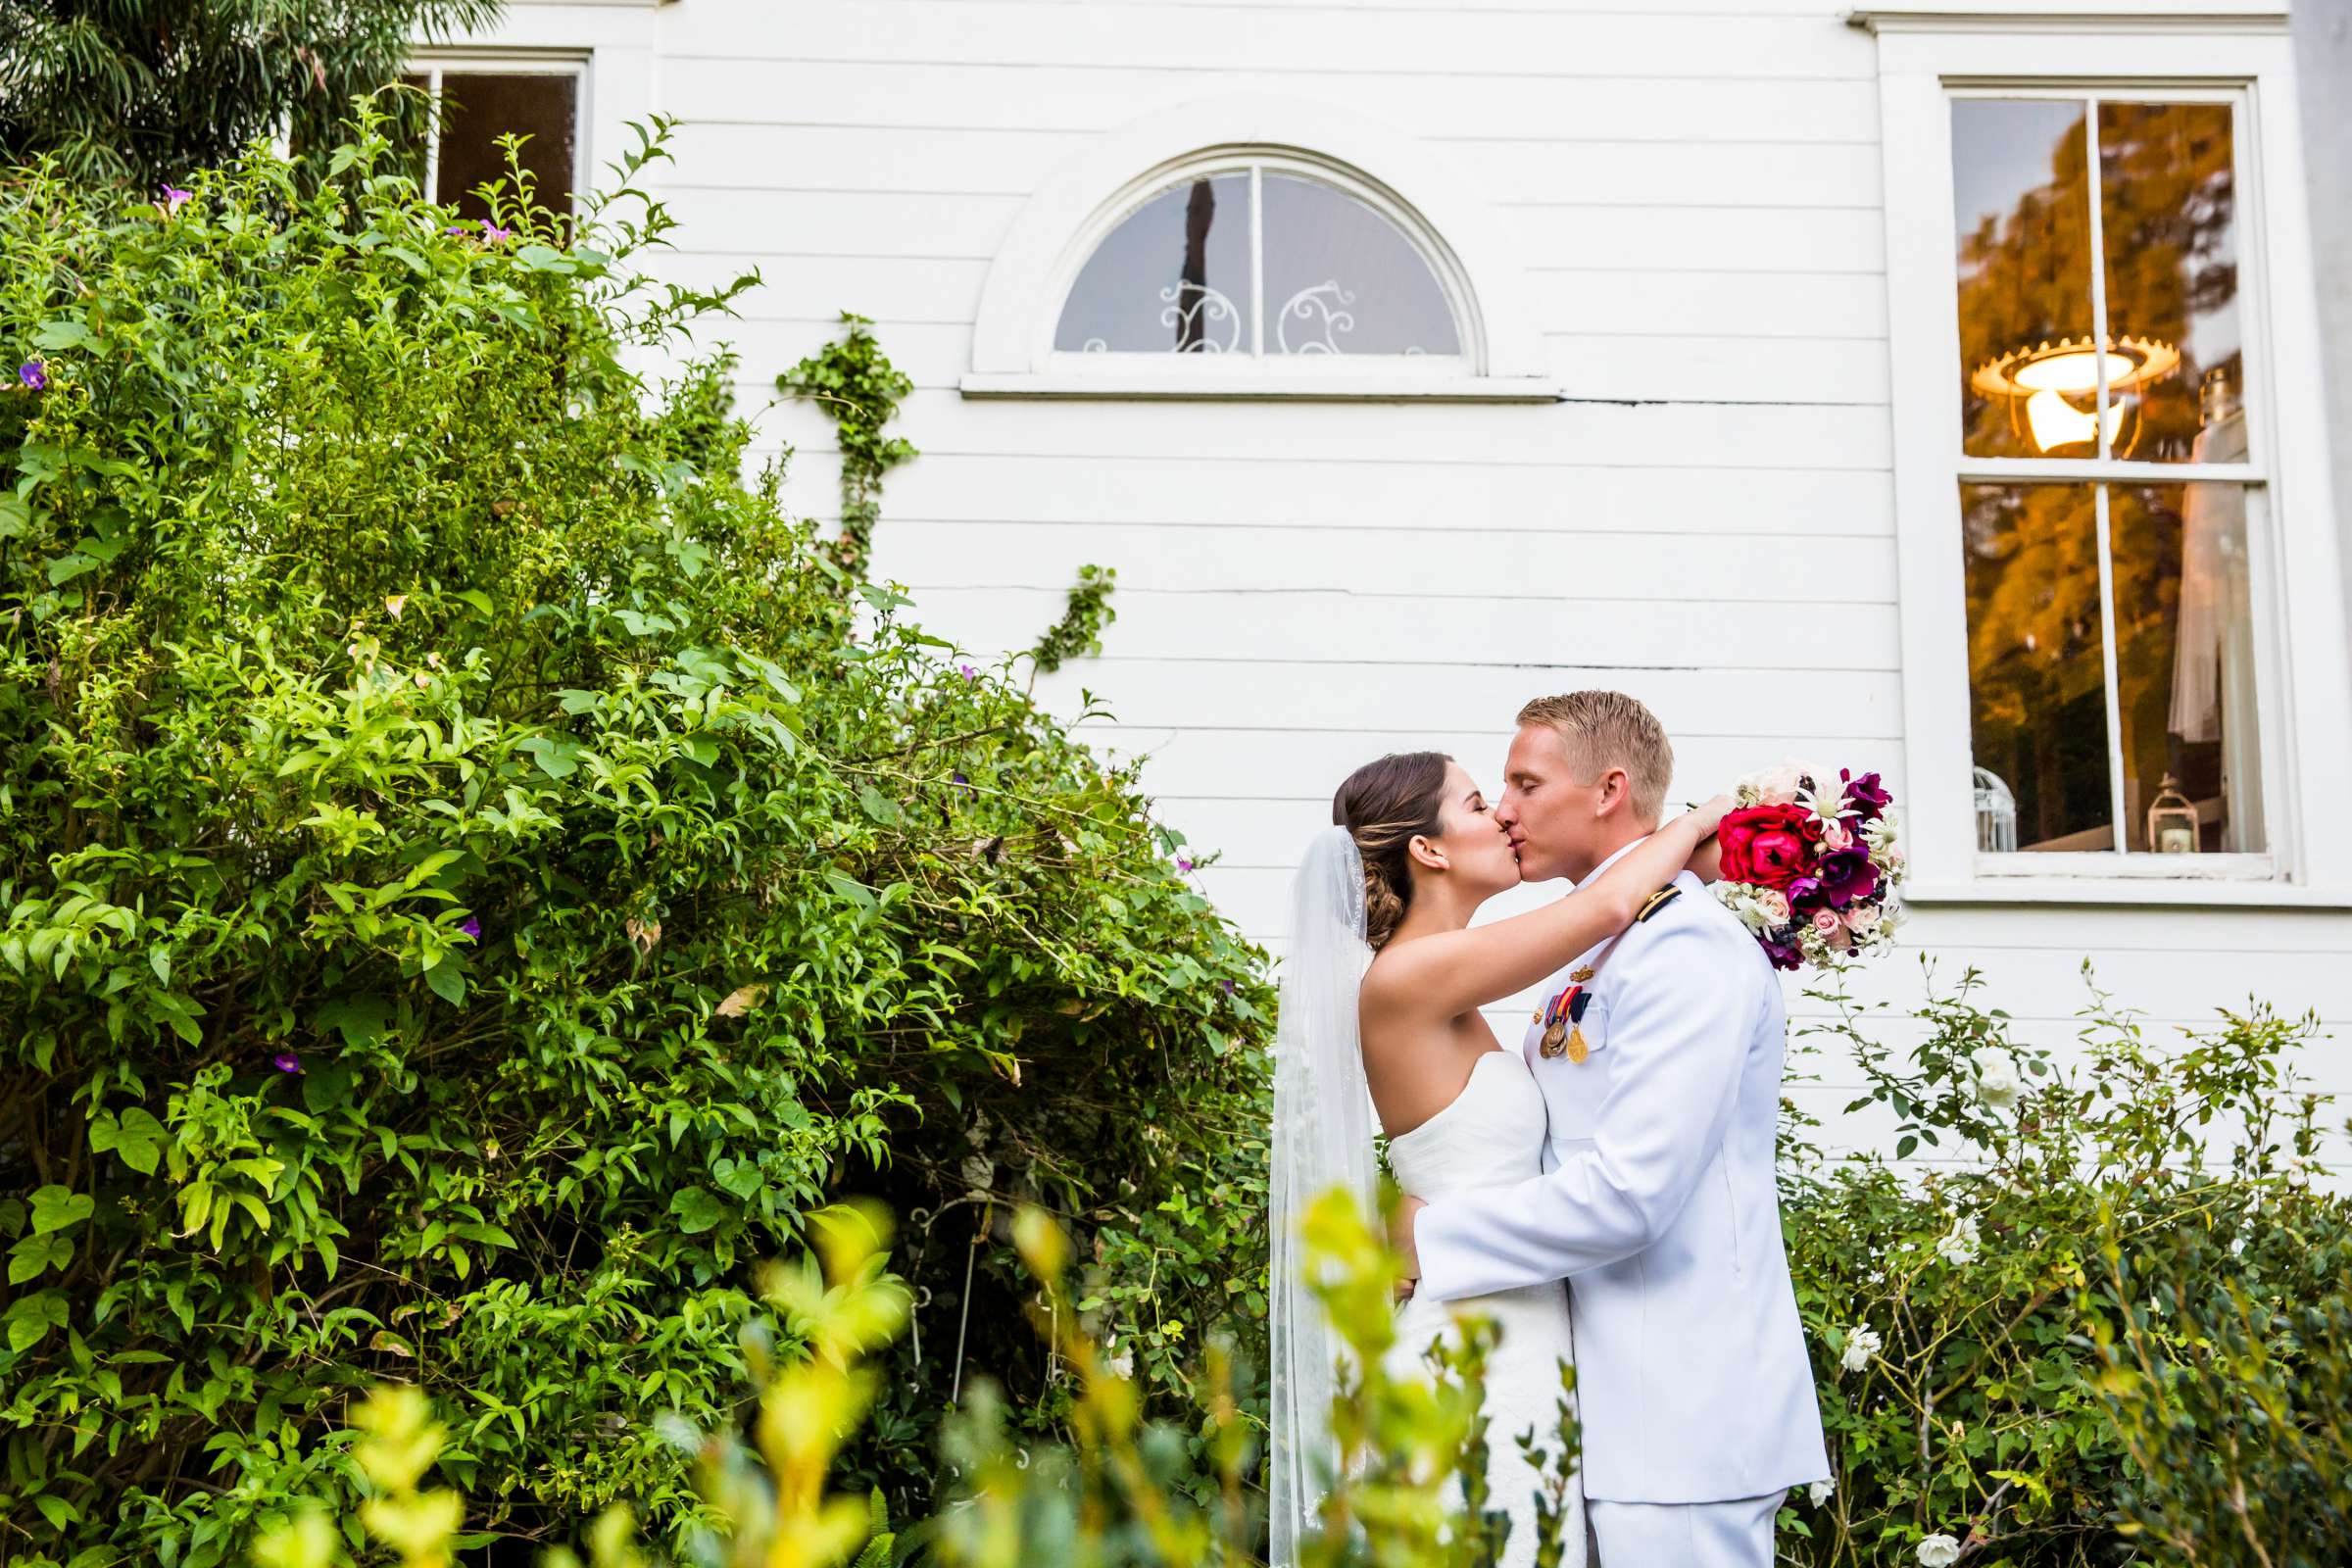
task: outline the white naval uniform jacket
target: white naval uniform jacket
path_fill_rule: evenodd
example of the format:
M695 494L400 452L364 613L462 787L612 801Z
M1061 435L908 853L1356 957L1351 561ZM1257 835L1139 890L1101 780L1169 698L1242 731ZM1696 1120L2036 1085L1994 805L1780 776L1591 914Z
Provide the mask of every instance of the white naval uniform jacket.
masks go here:
M1567 1277L1570 1288L1587 1497L1613 1502L1694 1503L1755 1497L1829 1476L1817 1399L1783 1243L1773 1161L1786 1032L1783 994L1767 958L1740 921L1688 871L1676 879L1682 895L1577 963L1599 962L1581 1025L1590 1051L1584 1063L1540 1054L1541 1021L1530 1025L1523 1048L1547 1105L1545 1173L1516 1184L1434 1199L1415 1220L1421 1290L1446 1301ZM1565 969L1543 992L1546 1000L1570 982Z

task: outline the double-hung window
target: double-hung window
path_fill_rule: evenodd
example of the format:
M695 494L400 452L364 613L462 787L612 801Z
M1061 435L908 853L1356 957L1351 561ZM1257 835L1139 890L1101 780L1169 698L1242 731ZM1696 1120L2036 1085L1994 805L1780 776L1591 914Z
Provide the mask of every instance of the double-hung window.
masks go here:
M2315 359L2282 341L2281 325L2308 313L2309 262L2297 189L2280 189L2277 136L2292 136L2292 81L2276 79L2285 39L2232 24L2199 49L2193 30L2031 22L1947 31L1900 13L1871 13L1882 38L1897 501L1904 600L1906 734L1917 885L1925 897L2280 898L2291 883L2340 882L2345 846L2299 839L2296 802L2309 799L2316 760L2345 751L2343 604L2297 582L2298 573L2333 566Z
M435 102L421 144L414 149L420 185L430 199L454 205L466 220L490 219L490 208L475 191L508 177L507 158L498 138L510 133L524 137L516 161L533 178L535 204L560 214L569 214L581 182L584 62L577 58L530 55L501 56L456 54L414 58L403 83L429 93Z

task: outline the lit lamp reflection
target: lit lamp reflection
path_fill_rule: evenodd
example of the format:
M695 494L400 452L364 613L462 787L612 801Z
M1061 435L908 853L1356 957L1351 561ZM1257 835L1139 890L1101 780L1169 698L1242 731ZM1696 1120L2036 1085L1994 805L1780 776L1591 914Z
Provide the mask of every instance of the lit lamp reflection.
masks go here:
M2101 357L2087 336L2080 341L2069 338L2012 351L1978 368L1971 383L1984 396L2008 400L2013 430L2021 417L2035 448L2045 454L2063 447L2095 442L2099 436L2100 416L2076 406L2077 400L2096 401ZM2180 361L2177 346L2160 340L2128 336L2113 341L2104 354L2109 399L2105 416L2107 448L2118 456L2127 455L2138 437L2139 421L2133 417L2129 441L2119 441L2128 409L2135 415L2139 401L2123 395L2171 371Z

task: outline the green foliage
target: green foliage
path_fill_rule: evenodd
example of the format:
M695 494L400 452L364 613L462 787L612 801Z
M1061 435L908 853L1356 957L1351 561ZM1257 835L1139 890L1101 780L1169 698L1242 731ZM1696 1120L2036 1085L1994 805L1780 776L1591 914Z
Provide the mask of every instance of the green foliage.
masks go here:
M1785 1520L1803 1563L1915 1564L1922 1541L1944 1536L1977 1563L2085 1564L2115 1561L2120 1525L2159 1561L2256 1562L2213 1542L2231 1420L2263 1429L2236 1468L2258 1472L2280 1521L2343 1516L2342 1396L2348 1372L2343 1268L2352 1205L2303 1190L2321 1101L2293 1095L2283 1065L2317 1026L2252 1005L2164 1053L2147 1045L2136 1018L2094 991L2071 1072L2013 1041L2006 1015L1975 1006L1973 971L1954 994L1932 997L1916 1015L1928 1033L1899 1064L1850 1009L1829 1030L1850 1043L1879 1101L1915 1133L1964 1156L1958 1169L1920 1177L1870 1159L1829 1163L1812 1154L1786 1170L1785 1219L1799 1305L1813 1346L1836 1479L1828 1499L1794 1498ZM2204 1533L2203 1554L2177 1558L2149 1538ZM2334 1463L2289 1460L2333 1446ZM2117 1364L2144 1372L2143 1381L2118 1382Z
M871 320L845 311L841 318L848 333L777 377L778 392L814 400L835 422L840 460L841 533L825 548L844 578L844 591L867 579L873 533L879 518L883 480L890 469L918 456L910 441L881 434L913 383L891 364L870 331Z
M1068 1403L1070 1443L1024 1445L1011 1432L1000 1395L984 1384L947 1423L946 1455L963 1485L947 1512L917 1530L906 1545L948 1568L1216 1568L1256 1562L1261 1524L1244 1487L1250 1428L1232 1393L1230 1356L1213 1347L1200 1410L1215 1481L1205 1499L1189 1494L1184 1433L1146 1419L1141 1391L1099 1338L1069 1290L1070 1238L1044 1210L1021 1208L1011 1226L1038 1288L1027 1315L1053 1356ZM746 1326L746 1360L760 1393L753 1447L725 1429L699 1436L698 1483L715 1527L690 1535L674 1560L701 1568L885 1568L901 1548L876 1497L863 1501L826 1490L842 1440L871 1402L876 1371L865 1359L906 1316L906 1290L880 1269L887 1233L876 1210L858 1207L811 1216L825 1262L768 1271L762 1290L770 1314ZM1385 1370L1381 1353L1395 1342L1391 1289L1397 1261L1345 1197L1332 1193L1307 1219L1307 1263L1357 1367L1339 1382L1330 1417L1342 1453L1318 1523L1299 1543L1305 1568L1490 1568L1508 1540L1508 1516L1484 1510L1484 1370L1495 1339L1491 1323L1469 1315L1457 1343L1436 1347L1437 1376L1397 1380ZM461 1523L457 1495L416 1490L444 1436L413 1390L377 1390L361 1417L376 1437L357 1454L370 1494L359 1512L368 1538L395 1548L402 1568L443 1568ZM324 1508L306 1501L263 1537L254 1555L259 1568L343 1568L348 1563ZM612 1509L588 1529L594 1568L643 1568L649 1561L624 1509ZM1563 1413L1561 1456L1549 1466L1539 1561L1557 1562L1560 1506L1575 1465L1576 1423ZM789 1359L769 1351L779 1327L807 1348ZM546 1557L547 1568L578 1568L568 1548ZM1466 1498L1448 1492L1456 1474L1470 1482ZM1465 1504L1480 1526L1458 1528Z
M195 4L156 0L48 0L0 7L0 164L30 164L49 157L69 178L131 181L143 188L184 183L196 171L224 162L253 141L286 129L296 145L327 150L352 100L396 80L416 37L451 37L488 28L501 11L497 0L210 0Z
M420 201L374 122L316 190L267 154L204 176L173 214L43 172L0 185L0 338L43 373L0 393L0 1236L12 1276L0 1351L0 1552L19 1562L220 1564L298 1494L347 1513L364 1490L354 1412L369 1385L412 1382L448 1424L434 1483L461 1495L473 1541L549 1539L625 1498L661 1540L689 1540L705 1511L672 1424L721 1430L741 1403L749 1258L788 1253L833 1192L862 1188L929 1220L1049 1205L1104 1258L1097 1287L1175 1346L1262 1282L1262 964L1167 862L1174 844L1137 793L995 674L965 673L876 586L845 604L818 541L777 508L778 474L739 479L745 437L707 360L664 388L631 374L725 299L642 284L629 258L667 227L661 211L589 202L576 232L510 201L502 240ZM1025 1291L994 1228L913 1259L914 1325L848 1476L906 1515L925 1504L956 1322L1007 1320ZM976 1359L1016 1391L1047 1382L1049 1354L998 1337ZM1175 1355L1147 1363L1149 1398L1181 1398Z
M1116 569L1087 564L1079 568L1077 580L1069 590L1064 614L1046 631L1029 653L1036 673L1055 672L1068 660L1100 654L1102 629L1117 617L1109 601L1115 586Z

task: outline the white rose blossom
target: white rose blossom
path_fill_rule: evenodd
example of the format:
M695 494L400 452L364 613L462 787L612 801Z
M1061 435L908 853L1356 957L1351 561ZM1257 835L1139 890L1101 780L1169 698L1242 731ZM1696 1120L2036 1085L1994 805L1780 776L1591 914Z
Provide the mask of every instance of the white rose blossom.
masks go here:
M1936 1251L1945 1261L1956 1266L1968 1264L1977 1258L1980 1240L1979 1226L1973 1217L1961 1216L1955 1220L1952 1230L1936 1243Z
M1785 925L1789 921L1791 911L1786 895L1778 889L1763 889L1757 893L1755 902L1771 925Z
M1814 1506L1823 1506L1835 1493L1835 1479L1825 1479L1811 1483L1807 1489L1809 1499Z
M1858 1372L1865 1370L1871 1357L1883 1349L1883 1340L1876 1330L1866 1325L1860 1325L1848 1331L1845 1348L1840 1359L1840 1365L1845 1371Z
M1959 1560L1960 1543L1949 1534L1937 1533L1925 1536L1918 1544L1917 1556L1922 1568L1949 1568Z
M2005 1110L2015 1104L2024 1087L2022 1075L2014 1055L2005 1050L1987 1047L1975 1052L1971 1060L1977 1072L1979 1093L1984 1103L1992 1108Z
M1108 1368L1123 1380L1132 1380L1134 1373L1134 1357L1131 1349L1123 1349L1107 1358Z

